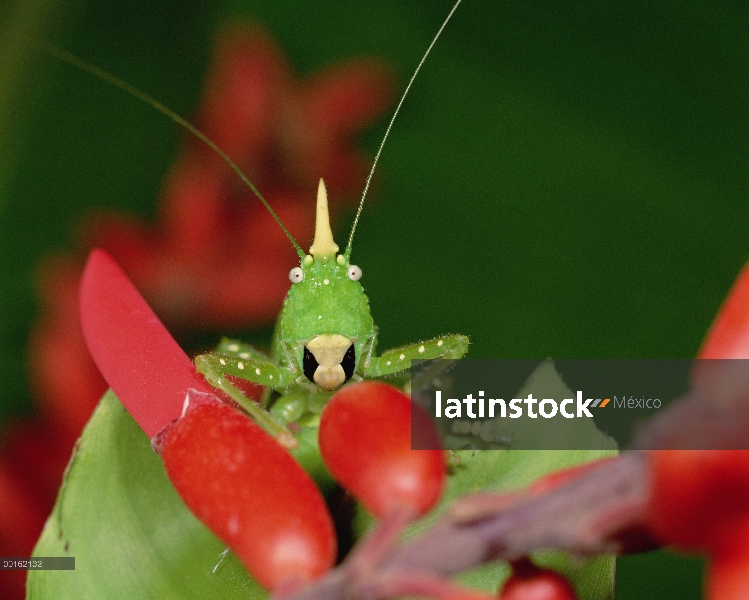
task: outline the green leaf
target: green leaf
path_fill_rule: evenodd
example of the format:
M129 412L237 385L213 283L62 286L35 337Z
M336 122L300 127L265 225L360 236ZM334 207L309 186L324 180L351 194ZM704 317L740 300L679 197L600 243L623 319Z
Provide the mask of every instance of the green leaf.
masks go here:
M442 503L443 507L459 496L481 489L509 490L523 488L545 474L577 464L616 454L616 442L597 429L592 419L539 420L531 426L526 418L512 431L506 432L512 440L513 451L479 451L474 455L469 451L461 452L462 460L450 482L450 487ZM614 597L615 556L599 556L583 561L577 560L562 552L551 551L534 554L535 564L562 572L573 584L580 600L608 600ZM573 397L573 393L563 381L552 361L546 361L538 366L515 397L523 398L532 393L539 398L550 397L554 398ZM505 564L495 564L480 568L462 576L461 580L470 585L481 588L489 592L497 589L499 582L509 576L509 570ZM522 450L543 445L540 435L552 440L551 447L564 447L566 440L575 440L578 445L606 450Z
M247 573L233 555L228 554L214 574L213 570L225 546L195 519L179 498L166 477L161 461L151 448L149 440L132 419L111 390L104 397L86 428L70 464L55 506L34 551L34 556L75 556L76 571L29 571L26 597L32 600L55 599L105 598L111 600L141 598L176 598L249 599L264 598L268 595Z

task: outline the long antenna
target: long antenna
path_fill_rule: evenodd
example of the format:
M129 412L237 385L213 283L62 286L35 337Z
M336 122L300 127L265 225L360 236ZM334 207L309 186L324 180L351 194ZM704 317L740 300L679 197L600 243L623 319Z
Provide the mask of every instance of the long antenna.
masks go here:
M349 259L352 249L352 243L354 235L363 207L365 199L369 189L374 172L377 165L385 143L389 135L394 122L409 91L414 81L430 52L440 36L449 21L460 4L462 0L457 0L429 45L426 51L422 57L403 93L391 119L376 154L370 171L367 177L364 189L360 201L345 251L345 257Z
M23 37L25 40L42 51L91 74L98 78L110 83L152 107L186 129L202 141L220 156L250 189L264 205L292 243L301 259L305 258L306 254L285 226L271 206L249 179L229 156L201 131L181 116L150 96L123 80L103 69L65 50L43 41L32 38Z

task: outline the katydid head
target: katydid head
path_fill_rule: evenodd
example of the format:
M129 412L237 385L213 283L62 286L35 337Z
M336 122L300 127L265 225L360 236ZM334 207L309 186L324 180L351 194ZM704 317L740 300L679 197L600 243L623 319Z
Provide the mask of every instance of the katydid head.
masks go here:
M355 373L366 347L373 351L376 332L370 311L367 297L358 281L362 275L360 267L349 264L353 239L372 177L388 135L413 82L431 50L461 1L457 0L417 66L395 110L376 154L363 191L344 254L337 254L339 248L334 242L329 222L326 189L321 179L319 183L315 239L307 256L300 254L301 266L293 268L289 274L292 286L286 298L276 331L275 351L277 355L291 352L307 378L326 391L336 390Z
M350 379L357 367L366 345L371 342L374 334L374 325L367 298L360 283L361 268L350 264L346 254L337 254L339 248L334 241L329 221L327 195L324 184L321 179L318 189L315 237L309 252L289 274L292 285L286 298L277 329L277 342L294 354L293 358L309 380L325 391L333 391Z

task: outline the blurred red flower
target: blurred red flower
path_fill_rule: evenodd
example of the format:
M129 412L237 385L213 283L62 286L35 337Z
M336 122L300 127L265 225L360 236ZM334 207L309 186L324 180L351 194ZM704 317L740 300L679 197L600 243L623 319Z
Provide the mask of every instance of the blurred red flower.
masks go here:
M160 201L157 224L146 224L120 214L105 213L92 217L81 228L81 243L77 251L53 257L40 270L38 281L42 311L30 337L29 368L39 416L34 422L13 424L6 428L4 449L0 457L0 555L29 556L54 501L66 461L81 430L107 386L88 355L79 326L77 290L84 257L92 246L104 248L118 261L168 327L178 336L201 330L246 328L272 323L289 285L286 273L298 259L294 248L262 204L245 188L223 160L198 139L191 137L169 173ZM295 78L279 48L260 27L236 22L219 34L196 124L249 175L302 246L313 236L314 191L321 176L327 183L333 211L356 198L363 187L368 161L356 147L356 136L380 116L392 99L392 75L383 63L373 59L350 60L306 79ZM0 574L0 597L23 598L24 571L5 571Z

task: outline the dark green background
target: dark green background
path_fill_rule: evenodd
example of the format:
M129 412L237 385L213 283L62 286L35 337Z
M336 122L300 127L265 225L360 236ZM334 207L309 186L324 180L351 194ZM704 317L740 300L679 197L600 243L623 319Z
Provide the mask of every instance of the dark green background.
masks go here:
M747 254L749 135L749 4L691 2L545 2L465 0L414 86L382 158L379 190L362 218L354 249L385 347L453 331L471 335L473 357L691 357ZM70 247L75 225L92 206L111 206L148 219L154 215L154 197L184 135L170 121L115 89L52 59L19 49L8 32L21 29L61 45L120 76L187 116L198 96L216 26L227 15L245 14L265 24L285 49L298 73L309 73L340 58L373 53L391 61L404 84L450 6L450 1L380 0L376 2L235 0L193 2L124 0L120 2L29 0L0 6L0 416L30 410L24 365L25 338L37 308L32 285L33 268L43 256ZM620 561L620 598L699 598L699 565L669 557L643 556ZM384 129L383 124L363 140L373 151Z

